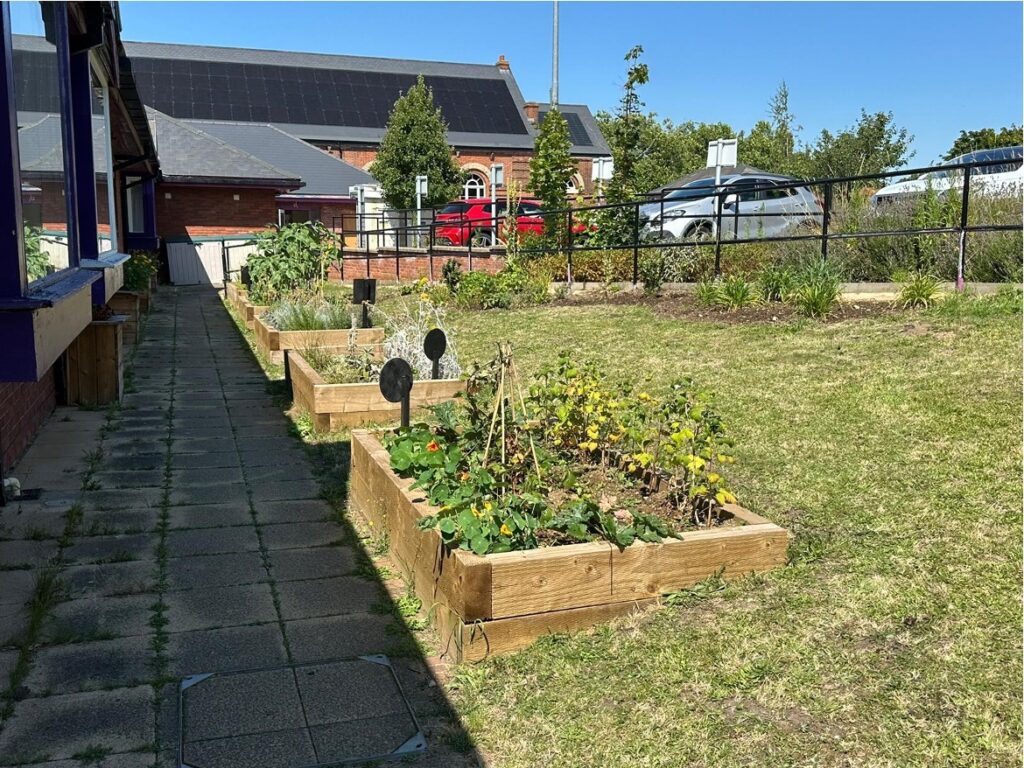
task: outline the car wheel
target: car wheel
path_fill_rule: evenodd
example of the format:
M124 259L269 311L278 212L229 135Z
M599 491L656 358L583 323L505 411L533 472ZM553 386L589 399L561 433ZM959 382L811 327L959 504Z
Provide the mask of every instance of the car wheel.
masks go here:
M686 230L683 235L680 241L687 242L708 242L714 239L711 223L703 222L695 225Z
M471 234L471 242L474 247L491 247L493 244L493 233L491 230L483 229L475 229Z

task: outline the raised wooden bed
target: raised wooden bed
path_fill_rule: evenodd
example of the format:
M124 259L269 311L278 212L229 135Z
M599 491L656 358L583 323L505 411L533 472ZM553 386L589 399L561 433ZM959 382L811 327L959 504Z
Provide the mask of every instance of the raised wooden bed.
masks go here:
M69 403L90 406L105 405L120 401L123 393L123 329L127 318L122 315L115 315L107 319L92 321L67 348L65 375L65 391Z
M251 329L255 327L255 318L268 310L268 306L254 304L249 300L246 288L238 283L229 282L225 284L225 298L236 310L243 319L247 327Z
M284 350L299 350L311 347L344 348L348 346L351 338L351 331L347 329L311 331L280 331L266 324L258 315L254 320L254 330L258 347L271 362L279 364L283 362ZM384 339L384 328L355 329L355 345L361 347L379 345Z
M787 531L765 519L734 504L726 512L743 524L687 533L680 539L657 544L637 543L623 550L603 541L481 556L445 547L437 530L419 530L416 520L433 512L421 493L410 489L413 480L398 477L390 467L390 457L373 432L358 430L352 433L350 492L351 507L362 515L377 535L387 533L391 554L409 579L439 631L444 652L460 660L475 660L525 647L542 635L578 630L657 602L662 594L690 586L722 570L724 579L777 568L786 562Z
M138 339L138 334L142 312L141 299L141 293L133 291L120 290L110 298L107 304L115 314L125 317L123 328L123 343L127 346L134 346Z
M327 384L297 350L290 350L288 357L294 403L312 416L316 431L329 431L335 429L369 424L395 422L400 416L400 404L387 401L380 392L378 383ZM410 395L412 411L452 399L457 393L465 390L466 381L457 379L415 380Z

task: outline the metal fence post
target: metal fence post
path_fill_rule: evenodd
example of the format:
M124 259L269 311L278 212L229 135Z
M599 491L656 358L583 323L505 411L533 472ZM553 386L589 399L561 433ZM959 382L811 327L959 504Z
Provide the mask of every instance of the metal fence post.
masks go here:
M716 232L715 255L715 278L721 277L721 257L722 239L721 235L722 229L722 217L723 199L720 193L716 198Z
M833 190L831 182L826 182L824 193L822 227L821 250L821 259L823 263L827 260L831 210L833 197Z
M639 279L639 244L640 222L640 205L638 201L635 206L633 248L633 277L632 281L634 286L638 285Z
M956 287L958 291L963 291L965 287L966 257L969 198L971 173L972 167L966 166L964 173L964 180L962 193L957 273Z

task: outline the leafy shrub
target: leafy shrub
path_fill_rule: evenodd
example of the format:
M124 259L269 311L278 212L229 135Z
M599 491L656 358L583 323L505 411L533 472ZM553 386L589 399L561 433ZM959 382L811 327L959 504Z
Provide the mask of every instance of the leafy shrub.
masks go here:
M411 307L403 303L395 314L386 315L381 311L386 332L383 348L385 360L398 357L407 361L412 368L416 379L429 379L432 374L432 362L423 351L424 340L428 331L438 328L445 332L447 340L446 352L439 362L441 378L459 378L462 372L459 362L455 338L447 326L445 309L427 300L421 300Z
M249 292L251 298L258 303L269 303L295 292L311 289L322 296L322 287L329 266L336 257L338 250L333 234L320 222L291 223L260 234L256 238L257 252L249 256L247 266L251 281Z
M157 272L157 263L156 254L146 251L136 251L131 254L131 258L124 264L124 287L129 290L136 291L148 291L151 285L151 279Z
M466 273L461 277L455 303L461 308L474 309L515 308L539 304L548 300L548 281L542 278L535 277L513 261L495 275L478 272Z
M704 279L697 283L695 291L695 298L701 304L707 306L715 306L719 304L719 296L721 287L720 281L711 279Z
M788 300L805 316L817 318L825 318L831 313L837 304L841 295L841 281L838 272L827 264L819 262L807 265L797 276L797 283Z
M25 226L24 231L24 239L28 282L32 282L52 272L49 257L41 248L41 232L38 228Z
M442 266L442 281L452 295L457 295L461 276L461 269L458 263L455 259L450 259Z
M738 275L732 275L725 278L719 285L717 296L717 304L731 310L739 309L757 303L758 295L753 284Z
M311 300L285 300L274 305L262 318L269 326L281 331L306 331L344 329L352 327L352 306L338 302L328 302L315 299Z
M378 380L382 363L367 352L353 349L345 355L317 346L310 346L301 350L302 356L327 384L370 383Z
M402 476L413 478L439 513L420 519L420 527L437 529L447 546L485 553L535 548L543 540L560 542L606 540L624 548L637 540L658 541L673 535L686 518L699 527L713 523L725 505L736 501L720 471L722 466L732 463L731 442L709 396L685 379L672 384L664 398L609 385L592 364L579 363L563 352L557 364L536 376L524 399L517 381L500 372L514 370L506 358L486 372L473 374L466 399L436 408L437 426L420 425L384 436L394 470ZM620 465L623 479L643 495L664 482L676 511L661 518L595 493L581 474ZM503 438L499 449L490 438L500 432Z
M786 266L774 265L768 265L760 270L757 279L760 290L761 298L767 302L784 302L794 288L795 282L795 275L792 269Z
M939 294L939 283L937 279L925 273L914 273L900 291L900 300L904 308L919 307L927 308L935 302Z

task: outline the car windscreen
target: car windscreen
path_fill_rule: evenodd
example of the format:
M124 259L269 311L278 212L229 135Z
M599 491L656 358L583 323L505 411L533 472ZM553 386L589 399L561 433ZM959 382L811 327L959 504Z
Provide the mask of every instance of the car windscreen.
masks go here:
M463 214L471 207L465 203L449 203L439 210L437 214Z
M993 162L992 165L981 166L976 168L974 173L984 174L1007 173L1020 169L1024 163L1024 147L1019 146L979 150L954 158L951 163L958 165L980 162Z
M692 182L679 189L673 190L665 195L665 200L675 200L698 199L704 198L713 194L715 186L715 178L709 178Z

